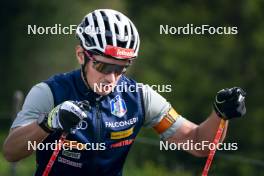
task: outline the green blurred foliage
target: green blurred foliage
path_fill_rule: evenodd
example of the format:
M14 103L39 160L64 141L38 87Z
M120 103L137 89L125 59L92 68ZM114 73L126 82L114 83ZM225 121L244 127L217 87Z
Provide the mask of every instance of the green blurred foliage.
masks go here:
M234 152L229 151L217 152L211 171L212 175L264 175L264 166L253 161L246 160L245 158L251 158L264 161L263 149L264 143L262 126L264 122L263 95L264 85L262 75L264 75L264 29L264 2L260 0L229 1L225 0L221 1L197 0L190 1L172 0L163 1L159 0L131 1L112 0L106 1L86 1L82 0L72 1L45 1L35 0L17 1L11 0L3 2L0 8L2 20L0 31L2 41L0 45L0 77L2 83L0 89L0 122L3 116L8 116L12 110L12 100L13 92L18 89L27 93L33 85L46 79L53 74L60 72L65 72L78 67L75 57L74 48L77 42L74 35L27 35L27 24L33 24L47 26L57 23L65 26L71 24L78 24L86 13L96 8L113 8L127 14L136 25L139 31L141 39L140 55L133 67L129 71L129 75L139 82L150 84L171 84L173 91L169 93L161 93L175 108L180 114L196 123L202 122L211 111L211 104L216 92L223 87L239 86L245 89L247 93L247 114L245 119L231 121L226 142L238 142L239 150ZM135 142L123 172L128 175L199 175L205 162L204 158L196 158L183 152L175 151L159 151L159 147ZM209 24L213 26L237 26L239 33L235 35L160 35L160 25L185 26L187 23L197 25ZM34 156L18 164L19 173L29 175L34 168ZM0 175L8 175L8 163L0 156ZM152 138L158 141L158 137L150 130L143 130L141 136ZM221 152L231 156L242 155L245 159L229 159L222 157ZM7 132L7 127L2 131L1 144Z

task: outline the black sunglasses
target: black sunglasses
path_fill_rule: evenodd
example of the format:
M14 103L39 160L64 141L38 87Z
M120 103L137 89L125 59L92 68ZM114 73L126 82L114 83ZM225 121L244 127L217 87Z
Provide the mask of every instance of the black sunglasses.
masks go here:
M113 73L120 75L120 74L124 74L126 72L127 68L129 65L130 64L126 65L118 65L114 64L106 63L99 61L95 60L95 58L91 56L93 55L91 54L86 51L84 51L86 57L93 62L93 68L99 72L104 74L108 74Z

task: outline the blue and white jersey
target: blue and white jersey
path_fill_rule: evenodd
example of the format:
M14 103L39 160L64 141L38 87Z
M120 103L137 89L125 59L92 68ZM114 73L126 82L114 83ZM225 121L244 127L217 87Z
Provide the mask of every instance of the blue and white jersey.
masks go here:
M168 112L171 107L169 103L161 96L148 86L143 85L142 88L134 91L114 91L105 96L100 96L87 87L82 79L80 70L76 70L68 73L56 75L41 83L34 86L28 94L22 109L18 114L11 128L27 125L34 122L39 118L39 114L50 112L53 107L67 100L79 101L88 100L92 108L87 112L88 118L81 121L76 129L66 137L65 143L72 147L66 150L61 149L49 175L61 175L65 176L69 175L100 175L115 176L122 175L122 169L129 150L142 126L147 126L152 127L156 124L161 121L162 117ZM36 155L37 169L35 175L41 176L54 150L49 150L37 150ZM170 137L182 123L184 118L180 117L172 126L160 136L166 138ZM63 132L57 131L48 136L42 143L55 143L60 137ZM135 81L124 76L122 76L116 85L122 84L137 88Z

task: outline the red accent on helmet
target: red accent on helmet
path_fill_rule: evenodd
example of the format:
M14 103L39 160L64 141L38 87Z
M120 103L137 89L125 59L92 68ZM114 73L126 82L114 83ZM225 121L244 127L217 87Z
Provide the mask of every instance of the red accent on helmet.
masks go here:
M107 45L105 49L105 54L119 59L126 59L133 58L134 56L134 50L132 49L117 47L109 45Z

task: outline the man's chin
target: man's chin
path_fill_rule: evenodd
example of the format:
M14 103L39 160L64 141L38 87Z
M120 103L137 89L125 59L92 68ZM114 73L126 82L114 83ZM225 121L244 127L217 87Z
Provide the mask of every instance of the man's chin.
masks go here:
M99 95L103 95L102 96L110 94L113 90L115 88L111 85L102 85L104 86L93 87L93 91Z
M111 93L111 91L97 91L96 93L99 95L103 96L107 95Z
M110 94L112 91L113 90L109 88L107 89L99 90L95 91L96 93L102 96L104 96Z

